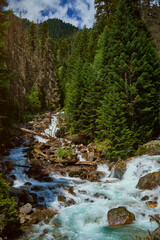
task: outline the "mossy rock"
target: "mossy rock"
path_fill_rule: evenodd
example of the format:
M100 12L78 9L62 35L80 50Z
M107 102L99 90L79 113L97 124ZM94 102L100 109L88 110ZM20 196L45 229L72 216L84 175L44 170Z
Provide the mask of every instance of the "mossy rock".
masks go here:
M139 155L149 154L152 155L156 155L160 154L160 140L155 140L151 141L141 146L140 145L137 151Z
M119 208L115 208L110 210L109 211L107 215L107 218L110 226L113 227L117 226L121 226L129 224L132 224L135 219L135 215L127 210L125 207L117 207Z
M121 180L126 170L126 162L125 161L121 161L117 163L115 167L114 173L114 177L120 179Z
M136 187L143 190L151 190L159 186L160 186L160 171L158 172L150 173L140 178L138 183Z

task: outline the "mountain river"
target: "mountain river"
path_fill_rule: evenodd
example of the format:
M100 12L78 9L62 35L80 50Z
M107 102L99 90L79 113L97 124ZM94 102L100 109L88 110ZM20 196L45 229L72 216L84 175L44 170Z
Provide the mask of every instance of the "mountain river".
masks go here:
M38 195L39 202L43 197L48 208L49 207L58 210L58 214L53 217L48 224L42 223L33 225L26 238L25 236L20 239L41 240L86 240L135 240L135 235L143 237L149 230L152 231L158 227L157 223L149 220L149 215L160 214L160 208L151 208L146 205L144 201L141 201L142 197L149 196L151 201L160 194L160 187L153 190L142 191L136 188L139 178L149 173L153 172L160 171L160 164L156 161L160 161L160 156L145 156L135 158L127 163L127 169L121 181L112 177L113 173L109 179L110 171L106 165L98 165L98 171L105 172L105 177L99 182L95 182L85 181L78 178L65 177L58 174L56 175L52 172L50 172L51 182L40 182L29 177L24 173L24 168L16 167L12 172L16 177L14 183L14 187L22 187L27 182L31 182L32 186L27 186L31 192L34 192ZM135 214L135 220L134 224L122 227L113 228L109 227L107 220L107 211L118 206L124 206L131 212ZM9 150L10 155L4 158L9 159L13 162L20 165L24 165L29 164L24 152L25 147L20 147ZM77 204L66 207L56 198L60 194L64 195L67 199L72 198ZM45 132L50 134L55 137L57 119L57 115L53 115L52 118L51 124ZM74 196L68 193L65 189L68 186L72 186L76 195ZM34 186L39 186L39 191L35 192L33 185ZM37 137L40 142L45 141L43 138ZM78 151L80 161L86 160L81 157ZM158 200L158 206L160 206L160 197ZM42 234L46 229L46 235ZM105 183L108 179L110 183Z

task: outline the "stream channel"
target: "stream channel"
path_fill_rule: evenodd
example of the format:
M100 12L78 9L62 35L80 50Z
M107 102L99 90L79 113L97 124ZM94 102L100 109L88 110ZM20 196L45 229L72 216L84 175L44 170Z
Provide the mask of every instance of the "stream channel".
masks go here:
M35 193L38 195L39 199L44 198L47 207L58 210L58 214L53 217L50 221L49 224L41 223L33 225L29 230L28 235L17 239L44 240L53 240L51 239L65 240L134 240L136 235L143 237L149 230L152 231L158 227L157 223L149 220L149 215L160 214L160 208L149 208L141 198L147 195L150 196L150 200L156 196L159 196L160 187L154 190L150 190L143 191L136 188L139 178L147 174L148 173L160 171L160 164L156 161L160 161L160 156L145 156L135 158L127 163L127 169L121 181L113 177L107 178L111 173L106 165L98 165L98 170L105 173L105 177L99 182L94 182L86 181L76 178L66 177L50 172L50 176L53 180L49 182L40 182L28 177L25 173L25 168L15 167L11 174L17 176L13 186L17 188L22 187L26 182L30 182L32 185L28 187L29 191L34 193L34 189L33 186L39 186L39 191ZM134 224L122 227L110 228L107 219L107 213L109 210L122 205L135 215L135 220ZM9 150L10 155L4 158L16 164L23 165L29 164L24 152L25 146L20 147ZM77 204L66 207L57 199L58 194L62 194L67 198L72 198ZM50 133L54 138L57 127L57 115L53 115L49 128L44 133ZM72 186L76 196L71 195L65 190L68 186ZM81 157L79 152L79 158L81 161L86 160ZM37 137L40 142L45 140L39 137ZM160 197L158 200L158 206L160 206ZM44 230L47 231L45 235L43 234ZM106 183L107 179L111 182Z

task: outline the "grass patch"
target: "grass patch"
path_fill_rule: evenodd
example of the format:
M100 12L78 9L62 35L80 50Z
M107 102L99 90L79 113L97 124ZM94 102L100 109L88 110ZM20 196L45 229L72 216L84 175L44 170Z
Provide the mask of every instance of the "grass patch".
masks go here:
M60 158L63 158L68 156L73 155L73 153L72 149L66 149L58 148L56 154L55 155Z

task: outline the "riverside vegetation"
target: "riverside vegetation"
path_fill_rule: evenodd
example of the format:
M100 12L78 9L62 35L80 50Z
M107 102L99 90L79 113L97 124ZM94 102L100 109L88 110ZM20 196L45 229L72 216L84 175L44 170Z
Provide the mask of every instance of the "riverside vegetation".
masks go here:
M155 140L159 136L160 124L160 60L159 55L160 49L159 40L160 18L158 14L160 9L159 3L152 1L137 1L115 0L109 1L95 0L96 14L96 22L91 29L84 28L79 30L68 24L63 35L60 30L55 37L53 26L53 22L61 27L62 22L57 20L53 21L44 21L42 24L30 22L14 15L12 11L4 11L8 1L4 0L0 2L0 148L2 155L14 140L14 130L15 124L29 120L36 114L46 111L51 111L64 108L64 123L60 129L60 133L72 135L79 141L87 144L94 142L97 147L104 155L104 162L108 160L113 162L122 161L129 157L136 155L139 146L151 140ZM8 193L8 187L0 175L0 192L1 190L0 206L3 210L0 225L5 225L4 230L8 224L18 223L18 214L16 205ZM72 149L63 150L60 144L56 156L60 158L67 158L73 154ZM6 213L6 207L11 210Z

